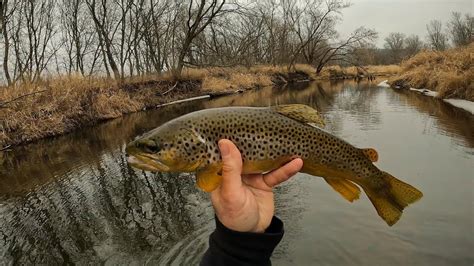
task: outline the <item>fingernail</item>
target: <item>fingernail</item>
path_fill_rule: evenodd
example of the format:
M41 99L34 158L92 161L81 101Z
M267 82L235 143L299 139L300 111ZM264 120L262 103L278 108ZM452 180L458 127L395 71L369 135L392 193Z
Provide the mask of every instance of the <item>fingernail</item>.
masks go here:
M221 155L222 156L227 156L229 153L229 147L222 142L224 141L219 141L219 143L218 144Z

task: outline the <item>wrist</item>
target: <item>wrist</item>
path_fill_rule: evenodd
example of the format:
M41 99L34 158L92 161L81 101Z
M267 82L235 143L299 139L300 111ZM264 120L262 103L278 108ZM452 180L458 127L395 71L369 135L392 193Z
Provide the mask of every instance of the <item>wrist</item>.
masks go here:
M216 228L221 230L222 231L231 232L240 235L248 235L269 234L279 234L283 233L284 230L283 223L278 217L274 216L272 217L270 222L268 226L267 226L263 229L241 230L240 230L230 227L225 224L220 220L219 216L215 215Z
M204 265L264 265L271 265L270 258L274 249L282 239L284 233L283 224L278 218L274 217L270 225L265 232L261 233L245 232L238 232L226 227L219 219L216 214L215 220L216 224L216 230L211 234L209 244L209 249L206 253L203 258Z
M258 221L253 221L247 217L237 216L236 217L227 215L220 215L216 213L216 220L218 220L224 227L237 232L246 233L246 232L253 233L261 233L265 231L265 228L261 229L258 225Z
M231 216L227 215L220 215L216 212L215 216L216 220L220 222L224 227L237 232L244 233L265 233L270 226L271 226L275 219L279 220L275 216L265 219L258 221L253 221L253 218L249 217L236 216L236 217Z

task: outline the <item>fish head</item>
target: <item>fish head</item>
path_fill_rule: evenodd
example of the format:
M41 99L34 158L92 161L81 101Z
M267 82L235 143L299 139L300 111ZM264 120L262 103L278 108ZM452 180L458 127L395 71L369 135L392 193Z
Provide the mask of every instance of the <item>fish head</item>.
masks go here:
M127 158L129 165L142 170L157 172L192 172L197 170L206 160L207 148L204 139L194 130L184 126L174 125L165 125L156 129L133 141L127 145L126 150Z

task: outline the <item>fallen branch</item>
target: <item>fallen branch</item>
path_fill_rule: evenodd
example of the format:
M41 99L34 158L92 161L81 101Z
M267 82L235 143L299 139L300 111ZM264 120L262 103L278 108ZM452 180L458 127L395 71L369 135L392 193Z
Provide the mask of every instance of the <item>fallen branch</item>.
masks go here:
M165 95L173 90L177 87L178 81L172 86L172 87L160 95Z
M2 148L0 148L0 151L4 151L10 148L12 145L8 145Z
M161 104L156 106L157 108L162 107L169 105L171 105L185 102L197 100L209 98L212 97L209 95L203 95L201 96L193 97L181 100L174 101L167 103Z
M312 81L309 79L306 79L302 80L296 80L296 83L308 82Z
M282 75L278 75L279 79L285 84L288 84L288 82Z
M36 94L38 94L46 91L48 90L40 90L42 91L38 91L22 95L11 100L4 102L0 102L0 108L6 108L8 107L4 107L8 104L23 98L29 96Z

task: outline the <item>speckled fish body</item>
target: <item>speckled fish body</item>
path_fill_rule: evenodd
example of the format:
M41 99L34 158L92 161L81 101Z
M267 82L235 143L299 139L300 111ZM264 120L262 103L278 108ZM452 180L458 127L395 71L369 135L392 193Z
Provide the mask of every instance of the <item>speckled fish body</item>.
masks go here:
M170 121L151 131L128 145L127 150L130 165L146 170L181 172L197 172L197 185L205 191L213 191L220 183L221 160L217 144L220 139L228 139L234 142L241 152L243 160L243 173L262 173L276 169L293 158L300 157L304 162L302 172L323 177L334 189L351 202L359 197L360 189L356 184L363 188L376 208L380 216L390 225L394 224L400 217L404 207L420 198L423 194L411 186L378 169L373 163L379 157L374 149L359 149L320 128L325 125L316 110L304 105L282 105L264 108L246 107L232 107L208 109L191 113Z

